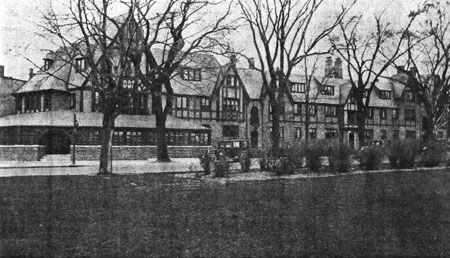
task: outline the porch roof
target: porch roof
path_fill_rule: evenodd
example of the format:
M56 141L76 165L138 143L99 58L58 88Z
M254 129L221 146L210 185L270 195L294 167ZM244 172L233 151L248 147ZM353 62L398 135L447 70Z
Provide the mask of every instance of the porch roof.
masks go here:
M103 113L85 112L74 112L70 110L61 110L59 111L41 112L10 115L11 116L0 117L0 127L23 126L38 126L61 127L73 127L73 114L76 114L77 120L80 127L102 127ZM119 115L115 122L115 128L156 128L156 120L154 115ZM211 130L192 121L189 121L168 115L166 123L166 128L170 129L197 130Z

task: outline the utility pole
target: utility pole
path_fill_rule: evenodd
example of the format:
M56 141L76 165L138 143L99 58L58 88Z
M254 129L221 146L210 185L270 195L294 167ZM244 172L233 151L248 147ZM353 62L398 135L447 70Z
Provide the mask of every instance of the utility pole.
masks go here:
M72 166L75 166L76 156L76 146L77 130L79 126L76 115L76 114L74 111L73 118L73 122L72 139L72 145L73 143L72 154L71 158L72 160Z

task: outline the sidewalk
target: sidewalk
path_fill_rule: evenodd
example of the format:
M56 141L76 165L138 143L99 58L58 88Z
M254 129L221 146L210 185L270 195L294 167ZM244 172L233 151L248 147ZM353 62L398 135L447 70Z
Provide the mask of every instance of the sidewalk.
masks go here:
M95 175L98 173L99 161L76 161L76 165L74 166L69 162L21 161L0 161L0 177L24 176L77 175ZM198 158L171 158L172 162L166 163L156 163L156 159L142 160L121 160L113 161L113 174L120 174L165 173L186 173L199 172L203 171ZM240 167L239 163L231 163L231 169L239 169ZM260 167L257 162L253 162L252 168Z
M0 161L0 177L17 176L60 175L94 175L98 173L99 161L77 161L74 167L70 162L55 162L33 161ZM142 160L123 160L113 161L113 173L118 174L147 173L176 173L202 171L199 160L195 158L173 158L171 163L155 163L156 159Z

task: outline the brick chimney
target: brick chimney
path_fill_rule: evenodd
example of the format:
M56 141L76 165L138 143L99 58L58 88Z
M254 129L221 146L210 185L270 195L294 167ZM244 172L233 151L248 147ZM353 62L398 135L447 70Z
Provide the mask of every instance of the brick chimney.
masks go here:
M248 69L254 70L255 68L255 59L253 58L248 58Z
M29 72L29 79L30 79L35 75L32 67L31 69L30 67Z
M0 78L3 78L4 76L4 66L2 65L0 65Z

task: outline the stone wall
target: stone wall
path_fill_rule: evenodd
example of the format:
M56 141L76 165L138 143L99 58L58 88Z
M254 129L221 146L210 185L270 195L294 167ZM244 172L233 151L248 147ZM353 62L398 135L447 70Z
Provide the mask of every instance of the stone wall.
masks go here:
M113 160L144 160L152 158L156 158L156 146L113 146ZM169 155L173 158L181 158L196 157L200 154L212 147L208 146L168 146ZM87 145L83 146L76 146L76 160L96 160L99 158L100 150L100 146L90 146Z
M36 145L0 145L0 160L9 161L18 161L16 160L25 161L35 161L39 160L43 156L45 148L44 146Z

